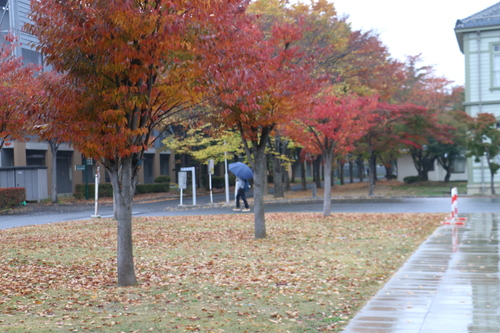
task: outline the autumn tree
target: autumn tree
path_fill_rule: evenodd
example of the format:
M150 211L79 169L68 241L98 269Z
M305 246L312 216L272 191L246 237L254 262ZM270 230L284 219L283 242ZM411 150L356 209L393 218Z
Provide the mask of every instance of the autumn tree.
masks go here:
M201 163L208 163L208 159L212 159L216 162L222 162L227 158L229 159L236 155L244 154L240 137L238 132L227 130L219 131L213 127L211 123L194 124L190 125L187 122L183 127L183 131L171 134L162 141L168 148L179 154L188 154Z
M432 66L419 66L422 61L421 55L408 57L405 66L405 75L400 87L392 98L398 103L410 103L421 106L427 109L427 113L408 123L408 131L420 134L413 137L418 137L420 142L414 141L410 148L411 155L419 176L423 180L428 180L428 173L434 166L436 159L447 171L447 180L450 176L449 169L454 159L460 155L460 144L463 148L463 131L460 132L460 123L455 120L456 113L452 112L460 102L462 95L459 88L450 88L452 82L443 77L436 76Z
M52 94L51 91L57 88L63 76L51 71L40 73L32 83L38 93L30 100L27 112L28 117L29 116L27 132L34 135L40 141L45 141L49 146L51 153L52 162L51 175L51 201L54 203L58 202L57 176L58 172L57 165L57 154L60 146L63 142L64 133L68 124L59 122L62 118L60 114L59 103L57 96Z
M324 189L324 193L323 216L329 216L331 211L331 179L332 161L340 156L344 156L354 149L354 143L362 137L368 128L369 124L367 117L370 111L376 107L376 103L377 97L366 98L362 98L358 96L348 96L336 97L332 95L320 95L309 112L301 113L296 120L297 128L289 133L311 153L322 154L324 161L324 172L325 176Z
M36 72L39 68L33 65L28 65L24 66L21 58L16 56L14 51L17 44L16 38L12 35L7 35L4 42L0 45L0 151L7 140L15 139L22 139L26 129L27 114L26 110L30 100L36 92L32 83Z
M428 181L428 172L433 169L437 156L437 151L433 148L439 142L446 143L451 142L449 138L444 135L447 131L447 126L438 122L436 115L430 110L420 106L416 106L410 111L414 111L405 115L397 127L402 138L403 147L408 148L418 174L421 181Z
M500 163L499 159L500 151L500 131L498 128L498 121L493 114L487 113L481 113L474 117L466 116L469 133L467 139L467 148L469 157L474 157L476 162L480 162L480 159L484 157L488 165L490 172L490 186L492 195L496 195L494 180L495 173L500 169Z
M210 69L219 84L213 86L214 95L219 97L213 101L213 105L220 109L218 124L229 128L237 128L240 133L246 153L254 172L254 212L255 238L266 238L265 216L263 198L266 173L265 152L268 139L278 124L291 121L301 106L306 104L311 88L306 64L294 44L300 37L300 27L292 24L278 24L271 29L271 34L267 37L259 24L258 17L252 15L247 22L240 22L239 29L234 32L232 42L225 48L220 48L213 56L221 60L212 60L213 65Z
M272 0L260 0L252 3L249 9L265 18L268 29L275 21L290 22L300 22L304 27L302 36L297 42L304 54L314 57L314 78L327 83L334 88L329 89L339 96L352 93L362 96L379 95L383 100L398 88L393 82L401 72L400 63L390 59L387 49L381 42L377 35L370 31L362 31L352 30L347 18L338 16L334 4L325 0L311 1L302 1L288 5L286 1ZM319 173L319 165L322 160L322 155L317 155L314 164L316 186L321 187L321 181Z
M136 285L132 241L132 200L141 163L145 151L154 140L153 129L163 130L170 116L182 112L201 98L207 64L205 55L216 49L222 33L230 29L238 13L244 9L240 1L194 0L159 0L147 1L125 0L118 1L96 0L69 1L43 0L32 2L31 18L34 24L25 28L39 39L38 50L44 54L46 62L66 77L54 92L61 101L61 120L67 123L65 138L88 157L100 159L111 179L118 223L118 286Z
M449 182L451 177L452 168L456 161L462 158L466 155L466 148L467 124L461 121L463 112L459 110L451 110L451 111L438 115L439 122L445 125L443 127L446 132L441 134L450 139L445 142L437 141L435 143L431 148L435 151L437 160L439 164L446 172L444 180L445 182Z

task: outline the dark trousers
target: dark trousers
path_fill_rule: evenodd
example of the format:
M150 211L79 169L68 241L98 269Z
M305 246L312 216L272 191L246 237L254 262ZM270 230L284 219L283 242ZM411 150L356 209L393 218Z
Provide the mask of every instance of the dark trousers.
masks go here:
M245 208L249 208L248 202L247 202L245 190L243 188L239 188L237 192L236 201L236 208L240 208L240 198L242 199L244 204Z

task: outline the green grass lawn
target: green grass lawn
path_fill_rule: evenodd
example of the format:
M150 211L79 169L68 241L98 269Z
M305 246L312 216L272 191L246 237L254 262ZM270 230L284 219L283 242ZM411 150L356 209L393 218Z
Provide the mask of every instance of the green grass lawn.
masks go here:
M110 219L69 222L0 230L0 332L307 332L340 331L361 306L386 282L388 278L435 229L444 218L445 214L335 214L325 218L318 214L266 214L268 238L257 240L253 238L253 216L244 214L209 216L134 218L135 265L139 283L136 287L116 288L116 222Z
M426 181L424 182L420 182L409 184L400 183L396 185L391 185L391 190L395 193L399 193L402 195L435 196L450 195L451 189L457 186L458 194L466 194L467 190L467 182L438 182Z

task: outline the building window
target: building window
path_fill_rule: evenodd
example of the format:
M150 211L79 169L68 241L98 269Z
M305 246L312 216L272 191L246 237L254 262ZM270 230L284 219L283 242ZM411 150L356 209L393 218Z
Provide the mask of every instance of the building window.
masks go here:
M23 48L21 49L22 53L23 63L24 65L31 64L40 65L41 63L41 54L35 51Z
M465 173L465 171L466 159L463 157L457 157L457 158L453 160L453 162L450 167L450 173Z
M170 154L160 154L160 175L170 175L169 164L169 162Z
M500 44L494 44L493 47L493 64L492 68L493 72L493 86L495 87L499 87L500 85Z
M46 165L45 160L45 151L43 150L26 150L26 165L31 166L44 166Z

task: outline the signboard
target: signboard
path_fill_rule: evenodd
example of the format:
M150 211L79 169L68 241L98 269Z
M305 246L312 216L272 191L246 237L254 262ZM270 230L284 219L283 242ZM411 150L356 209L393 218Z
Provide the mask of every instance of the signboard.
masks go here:
M187 187L187 172L183 171L182 171L178 173L178 183L179 189L186 189Z
M180 205L182 205L183 199L183 189L187 189L187 171L191 171L192 178L191 176L192 187L193 205L196 205L196 182L195 167L182 167L180 172L178 173L179 183L179 189L181 190L180 201Z
M209 175L213 175L214 173L214 159L209 159L208 164L208 173Z
M78 171L85 171L86 168L85 167L87 166L83 165L75 165L75 170Z

